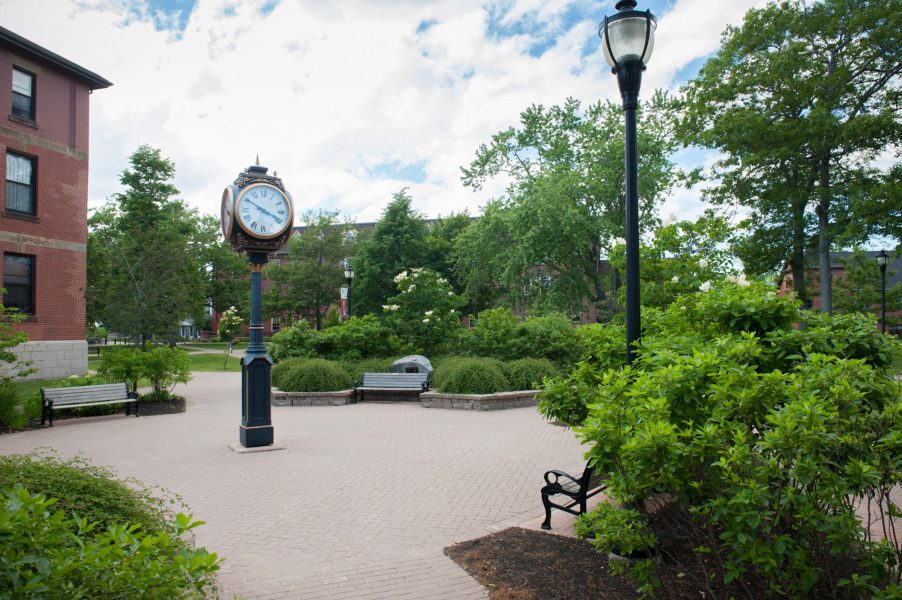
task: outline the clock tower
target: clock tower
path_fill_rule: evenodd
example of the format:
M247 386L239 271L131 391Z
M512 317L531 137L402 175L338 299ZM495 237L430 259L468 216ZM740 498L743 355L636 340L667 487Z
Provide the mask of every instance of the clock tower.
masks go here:
M271 419L271 376L272 360L262 342L262 270L268 262L269 256L283 246L291 236L294 216L292 198L276 174L268 175L266 167L260 166L258 157L257 163L240 174L233 184L226 187L222 196L221 219L223 234L235 251L245 255L251 268L251 303L250 342L242 362L242 415L238 441L246 448L272 445L274 440Z

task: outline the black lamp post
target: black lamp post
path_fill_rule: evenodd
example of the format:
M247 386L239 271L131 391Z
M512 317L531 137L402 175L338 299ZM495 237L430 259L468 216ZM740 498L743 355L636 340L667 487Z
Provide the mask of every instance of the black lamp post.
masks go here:
M881 250L880 254L876 256L877 263L880 269L882 282L881 291L882 319L882 332L886 334L886 300L885 296L886 284L886 271L888 255L886 254L885 250Z
M348 289L346 301L347 303L347 315L350 319L351 313L350 296L350 292L352 281L354 277L354 270L349 263L344 272L344 274L347 281L347 289Z
M637 112L639 105L638 99L642 74L653 51L656 20L649 10L644 12L635 10L636 0L620 0L616 6L619 12L615 16L608 17L599 25L598 32L602 40L602 47L605 58L617 78L622 97L625 122L626 208L626 310L627 364L632 364L634 357L634 343L640 338L640 296L638 185Z

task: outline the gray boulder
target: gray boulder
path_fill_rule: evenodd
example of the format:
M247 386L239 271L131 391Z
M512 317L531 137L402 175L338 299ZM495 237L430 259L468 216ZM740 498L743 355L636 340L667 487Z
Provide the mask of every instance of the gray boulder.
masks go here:
M434 369L429 360L425 356L417 355L408 355L394 362L390 368L390 373L432 373Z

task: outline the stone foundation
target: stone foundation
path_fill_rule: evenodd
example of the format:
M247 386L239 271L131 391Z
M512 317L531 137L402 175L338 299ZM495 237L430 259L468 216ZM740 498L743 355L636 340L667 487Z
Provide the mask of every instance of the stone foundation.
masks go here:
M29 368L37 369L36 372L20 380L25 381L67 378L74 375L81 376L87 375L88 365L88 346L86 340L68 340L64 341L29 341L10 350L23 360L32 362ZM0 376L5 376L11 374L10 368L0 369Z
M435 392L425 392L420 395L421 404L426 408L438 408L464 410L486 411L535 406L539 403L541 391L537 390L526 390L483 395L449 394L442 394Z
M283 392L274 390L272 393L272 398L271 402L273 406L342 406L353 402L353 390L345 390L330 392Z

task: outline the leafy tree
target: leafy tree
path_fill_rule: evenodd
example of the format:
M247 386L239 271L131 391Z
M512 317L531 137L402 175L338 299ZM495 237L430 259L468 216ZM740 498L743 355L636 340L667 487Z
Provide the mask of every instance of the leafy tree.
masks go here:
M822 312L832 312L831 244L857 242L867 237L866 220L853 212L860 197L871 197L882 184L882 176L872 165L873 158L902 140L898 83L902 67L902 0L855 2L851 0L788 0L748 11L742 26L728 28L718 54L707 61L697 77L684 88L684 114L677 132L683 142L721 150L726 156L713 165L712 177L719 182L708 194L714 202L738 202L753 209L753 243L746 249L761 257L760 266L773 266L777 258L767 243L776 241L790 259L795 282L804 282L804 255L811 229L815 227Z
M446 217L439 216L434 223L426 223L426 236L424 240L424 254L421 266L437 273L443 278L448 280L452 288L457 293L462 293L463 285L458 279L457 273L454 268L456 260L455 242L461 234L469 228L474 221L465 211L461 213L452 213Z
M864 251L857 249L846 258L840 260L845 269L845 275L836 281L835 308L843 313L856 312L869 314L880 320L882 312L881 297L882 281L879 267L873 258L869 258ZM887 314L902 309L902 284L897 284L886 290ZM888 278L895 274L894 270L887 269L886 276Z
M206 215L201 218L201 233L198 251L204 285L204 291L208 306L220 314L233 307L239 316L245 319L250 319L250 270L245 257L235 252L228 241L222 239L220 223L216 217Z
M507 305L518 308L529 306L540 311L579 312L586 304L602 302L608 297L604 277L597 272L599 259L625 231L625 176L622 108L612 103L595 103L582 112L578 100L570 99L562 106L532 106L520 114L520 128L512 127L493 136L490 146L481 145L470 167L462 169L464 185L479 190L486 181L501 176L510 182L505 199L488 203L483 217L464 232L456 242L456 266L466 297L492 299L492 286ZM669 157L674 145L669 139L664 111L667 99L660 93L642 108L638 130L640 214L640 228L645 231L656 224L655 206L675 183L677 172Z
M135 337L137 344L154 336L174 337L179 321L188 318L200 323L203 317L204 291L198 244L201 223L197 212L175 197L179 191L169 182L175 173L175 164L162 156L160 151L144 144L130 156L131 167L123 171L120 180L126 189L89 218L88 269L88 297L92 316L102 322L107 329Z
M422 350L426 356L439 345L455 335L461 328L461 316L460 309L464 302L462 298L455 294L447 280L432 271L414 268L410 273L403 271L394 278L397 285L398 294L388 300L389 304L383 306L389 327L416 352Z
M369 239L360 242L359 250L353 262L355 273L350 299L353 315L382 314L381 306L397 291L393 277L400 272L422 266L424 259L426 229L422 215L411 208L412 200L405 189L394 194L391 202L386 206Z
M282 314L299 315L314 322L317 330L321 330L323 322L330 305L338 299L340 286L345 282L342 264L344 257L354 254L352 237L344 235L352 228L352 223L340 223L340 212L320 210L304 212L301 219L306 228L304 232L294 236L289 240L287 262L283 265L273 264L268 269L268 277L272 284L272 289L264 294L264 305L268 314Z

